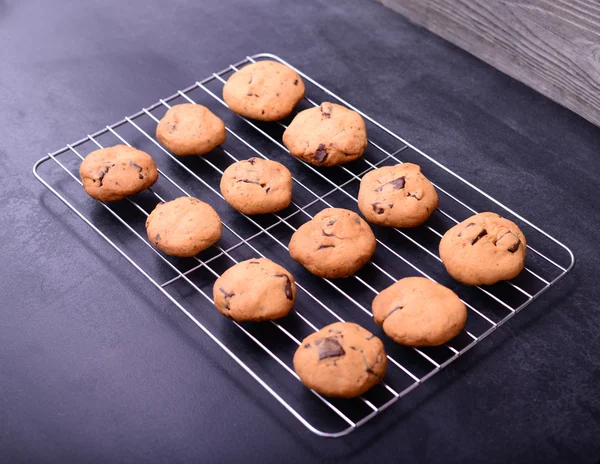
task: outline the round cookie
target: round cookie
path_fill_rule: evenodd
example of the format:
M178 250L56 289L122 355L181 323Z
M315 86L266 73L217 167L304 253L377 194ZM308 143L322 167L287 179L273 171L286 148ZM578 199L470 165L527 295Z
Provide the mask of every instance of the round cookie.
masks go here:
M365 123L361 116L356 112L334 103L324 102L320 106L301 111L293 120L283 134L283 142L292 155L316 166L332 166L349 162L361 157L367 145L367 136Z
M292 177L290 171L280 163L259 158L250 158L250 159L237 162L229 166L224 172L220 184L220 189L227 203L236 210L249 215L271 213L283 210L290 204L292 197Z
M206 154L224 142L226 137L225 125L221 119L215 115L207 108L201 105L186 103L172 106L158 123L156 131L156 136L159 142L175 155L182 156Z
M447 342L459 334L465 325L467 317L467 311L465 306L457 295L451 290L441 285L423 277L408 277L398 281L378 294L373 301L372 309L375 322L383 327L386 334L397 343L409 346L437 346Z
M293 360L294 369L305 386L317 392L330 397L352 398L363 394L375 385L380 382L386 372L387 364L387 359L383 344L379 338L357 324L346 322L338 322L327 326L305 338L295 353Z
M125 145L117 145L112 147L103 148L90 153L85 157L80 166L79 173L86 193L93 198L100 201L114 201L123 199L130 195L137 193L152 186L158 180L158 170L151 156L144 152Z
M469 285L491 285L500 281L512 279L520 273L524 266L526 251L526 239L518 226L509 220L501 217L497 213L485 212L471 217L449 229L442 238L439 245L440 257L450 275L461 283Z
M419 166L411 163L405 163L392 166L387 166L376 169L365 174L361 181L358 196L358 207L368 222L379 225L404 228L415 227L422 224L428 219L438 206L438 197L434 187L422 173Z
M213 289L213 297L215 306L220 313L227 317L236 321L258 321L279 319L287 315L292 308L296 297L296 286L293 276L281 266L266 258L256 258L240 262L226 270L215 282Z
M232 111L243 116L264 121L275 121L287 117L305 95L305 86L299 75L289 67L274 61L260 61L248 65L236 72L228 79L223 88L223 99Z
M367 263L375 251L376 245L376 239L368 224L354 212L339 208L326 208L321 211L311 220L299 227L297 231L292 235L289 245L289 251L292 258L301 264L312 273L323 278L340 278L352 275Z
M184 196L165 203L159 203L146 220L146 226L148 238L155 246L170 256L186 257L193 256L209 247L219 240L222 226L220 218L216 212L210 205L195 198Z

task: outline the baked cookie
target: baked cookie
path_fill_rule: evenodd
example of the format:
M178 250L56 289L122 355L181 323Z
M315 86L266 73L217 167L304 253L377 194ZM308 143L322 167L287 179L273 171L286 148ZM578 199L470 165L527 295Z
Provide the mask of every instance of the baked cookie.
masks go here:
M220 189L227 203L236 210L249 215L271 213L280 211L290 205L292 194L292 177L290 171L280 163L259 158L250 158L250 159L237 162L231 165L225 170L220 183Z
M354 212L339 208L326 208L321 211L311 220L299 227L297 231L292 235L289 245L290 256L314 274L324 278L340 278L352 275L367 263L375 251L376 245L376 239L368 224Z
M445 233L440 242L439 249L440 257L450 275L461 283L469 285L491 285L500 281L512 279L520 273L524 266L526 251L526 239L518 226L511 221L501 217L497 213L485 212L473 216L454 226Z
M189 257L193 256L209 247L219 240L222 228L220 218L216 212L210 205L195 198L186 196L164 203L159 203L146 220L147 238L158 248L169 255L181 257Z
M283 134L283 142L292 155L316 166L332 166L349 162L361 157L367 145L367 136L365 123L361 116L356 112L334 103L324 102L320 106L301 111L293 120Z
M332 397L351 398L361 395L380 382L386 372L387 364L387 359L383 344L379 338L357 324L346 322L338 322L327 326L305 338L295 353L293 360L294 369L300 378L304 385L326 396Z
M383 327L386 334L397 343L410 346L437 346L447 342L459 334L465 325L467 317L466 307L453 291L441 285L423 277L408 277L398 281L378 294L373 301L372 309L375 322Z
M158 123L156 131L156 136L159 142L171 152L176 155L182 156L206 154L224 142L226 137L225 125L222 120L202 105L186 103L172 106Z
M258 321L279 319L287 315L292 308L296 297L296 286L293 276L281 266L266 258L256 258L240 262L226 270L215 282L213 289L213 297L215 306L220 313L227 317L236 321Z
M424 223L436 209L438 204L438 197L434 187L422 173L419 166L411 163L405 163L392 166L387 166L376 169L365 174L361 181L358 196L358 207L368 222L379 225L404 228L415 227Z
M232 111L243 116L264 121L275 121L287 117L305 95L305 86L299 75L289 67L274 61L260 61L248 65L233 74L227 81L223 88L223 99Z
M125 145L117 145L112 147L103 148L92 152L85 157L80 166L79 173L86 193L93 198L100 201L114 201L123 199L130 195L137 193L152 186L158 180L158 170L151 156L144 152Z

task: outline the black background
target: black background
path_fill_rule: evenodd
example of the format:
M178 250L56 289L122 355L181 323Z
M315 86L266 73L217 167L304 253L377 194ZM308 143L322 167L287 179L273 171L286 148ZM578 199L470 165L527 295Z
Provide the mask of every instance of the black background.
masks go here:
M242 462L370 461L393 462L596 462L600 456L600 330L598 270L600 217L597 197L600 131L577 116L436 37L407 23L404 19L372 1L150 1L0 0L0 235L2 246L0 281L0 449L3 462ZM575 269L562 282L475 349L371 423L344 439L326 440L310 434L104 242L33 178L30 167L43 155L125 116L247 55L261 52L276 53L441 161L567 243L579 259Z

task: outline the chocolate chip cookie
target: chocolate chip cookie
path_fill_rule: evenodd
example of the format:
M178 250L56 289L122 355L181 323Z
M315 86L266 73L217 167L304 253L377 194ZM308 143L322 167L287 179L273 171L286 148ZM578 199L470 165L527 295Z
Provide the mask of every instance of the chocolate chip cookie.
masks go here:
M225 271L215 282L213 289L213 297L215 306L220 313L227 317L236 321L258 321L279 319L287 315L294 305L296 294L296 286L293 276L281 266L266 258L254 258L236 264Z
M224 142L226 137L225 125L222 120L202 105L186 103L172 106L157 125L156 134L157 140L172 153L179 156L198 155L206 154Z
M228 204L238 211L251 215L278 212L290 205L292 194L292 177L290 171L280 163L259 158L250 158L250 159L237 162L231 165L225 170L220 183L220 188L223 195Z
M233 74L227 81L223 88L223 98L231 110L236 113L249 118L265 121L275 121L287 117L305 95L305 86L299 75L289 67L274 61L261 61L248 65Z
M387 364L387 359L383 344L379 338L357 324L346 322L339 322L327 326L305 338L295 353L293 360L294 368L304 385L326 396L332 397L351 398L361 395L380 382L386 372Z
M297 231L292 235L289 245L290 256L315 275L326 278L339 278L351 276L368 262L375 251L376 245L376 239L368 224L354 212L339 208L326 208L319 212L313 219L299 227Z
M216 212L210 205L195 198L186 196L164 203L159 203L146 220L147 235L151 243L164 252L169 255L181 257L191 257L211 246L219 240L222 228L220 218Z
M151 156L144 152L125 145L117 145L112 147L103 148L92 152L85 157L80 166L79 173L86 193L93 198L100 201L114 201L123 199L130 195L137 193L152 186L158 180L158 170Z
M460 282L469 285L491 285L500 281L512 279L520 273L524 266L526 251L526 239L519 227L511 221L491 212L484 212L471 217L449 229L442 238L439 245L440 257L450 275Z
M378 294L373 301L372 309L375 322L383 327L385 333L397 343L409 346L437 346L447 342L459 334L465 325L467 318L467 311L465 306L456 294L451 290L426 278L418 277L408 277L398 281Z
M283 135L283 142L292 155L316 166L332 166L349 162L361 157L367 145L367 136L365 123L361 116L356 112L334 103L324 102L320 106L301 111L293 120Z
M361 212L369 222L379 225L404 228L415 227L424 223L436 209L438 204L438 197L434 187L422 173L418 165L410 163L406 163L393 166L387 166L376 169L365 174L361 181L358 196L358 205Z

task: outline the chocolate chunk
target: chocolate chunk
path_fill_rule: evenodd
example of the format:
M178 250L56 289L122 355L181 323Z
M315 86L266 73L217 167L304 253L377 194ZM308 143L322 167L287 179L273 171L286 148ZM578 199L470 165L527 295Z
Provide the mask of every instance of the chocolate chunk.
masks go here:
M144 179L144 176L140 173L142 173L143 168L137 164L131 161L130 160L129 165L132 167L138 170L139 174L139 179Z
M317 251L323 249L329 248L333 248L336 246L334 245L320 245L317 250Z
M516 242L511 245L511 246L507 248L507 251L513 253L517 251L519 247L521 242L517 235L510 231L507 231L496 240L496 244L507 235L512 235L516 241Z
M293 296L292 287L291 281L288 275L284 274L277 274L273 277L284 278L286 279L285 287L284 291L285 291L286 298L289 300L293 300Z
M314 154L314 159L318 162L322 162L326 159L327 155L326 148L325 144L320 144Z
M386 185L392 185L394 191L395 190L399 190L405 187L405 177L403 176L398 178L397 178L390 181L375 189L375 192L381 192Z
M223 287L219 288L220 292L224 295L225 301L225 309L230 310L230 299L236 294L233 292L227 292Z
M308 343L304 345L304 348L310 348L311 344L309 343Z
M260 97L258 94L254 94L255 97Z
M344 333L340 330L334 329L329 329L328 331L329 333L340 334L340 335Z
M235 182L237 183L241 182L245 183L256 184L260 185L260 183L259 181L255 181L248 179L239 179Z
M298 79L295 79L293 83L293 85L298 85L298 81L299 83Z
M267 187L265 191L266 194L268 194L270 190L270 187Z
M261 114L264 114L264 110L261 110Z
M279 97L280 95L280 93L278 92L276 92L276 96Z
M155 242L158 243L161 239L161 238L160 234L156 234L155 238Z
M386 211L382 208L383 207L377 206L381 204L380 202L376 202L372 204L373 211L377 214L380 215L384 213Z
M327 358L343 356L346 354L343 348L336 338L337 337L324 337L326 338L317 339L314 343L317 348L317 350L319 357L319 361Z
M461 237L463 232L468 228L477 225L473 222L472 222L468 224L467 224L463 230L458 234L458 237Z
M484 228L476 237L471 240L471 245L473 245L478 242L481 238L487 235L487 232Z
M257 261L250 261L249 264L261 264Z
M326 119L330 119L331 115L332 108L331 104L327 104L326 108L325 106L325 102L324 104L321 104L320 109L322 114L322 118Z
M248 91L247 96L253 96L254 95L253 92L249 92Z
M256 158L251 158L247 160L251 165L254 165L256 162Z
M326 224L326 226L333 226L337 221L337 219L333 219L329 221Z
M99 188L100 187L102 187L103 183L103 179L106 173L109 171L110 167L106 166L105 165L98 173Z

